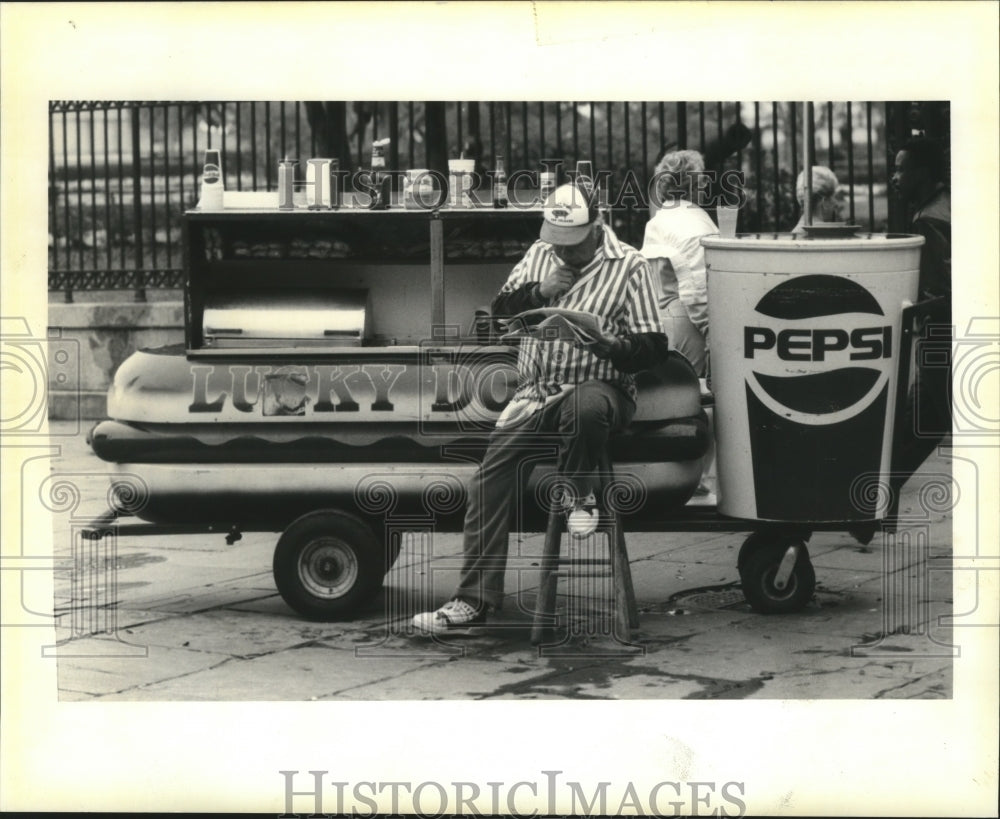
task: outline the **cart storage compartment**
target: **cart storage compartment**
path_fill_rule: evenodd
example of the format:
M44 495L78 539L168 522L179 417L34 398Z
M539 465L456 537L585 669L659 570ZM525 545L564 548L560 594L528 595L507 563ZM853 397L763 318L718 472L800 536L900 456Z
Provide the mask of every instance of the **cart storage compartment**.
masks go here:
M370 336L370 298L366 289L313 289L289 292L270 289L216 294L207 297L204 315L204 337L206 346L218 348L323 346L361 346Z

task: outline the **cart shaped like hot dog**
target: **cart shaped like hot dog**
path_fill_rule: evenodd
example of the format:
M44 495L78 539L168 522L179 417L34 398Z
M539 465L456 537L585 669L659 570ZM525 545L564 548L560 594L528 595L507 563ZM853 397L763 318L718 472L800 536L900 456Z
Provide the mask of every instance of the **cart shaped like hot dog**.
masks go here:
M121 365L108 394L108 418L93 430L93 450L110 465L114 507L90 529L94 538L114 528L122 535L221 532L232 543L245 531L280 531L273 559L274 580L285 602L303 617L324 620L351 617L378 592L399 551L399 539L385 534L406 519L431 520L435 532L461 531L467 480L481 457L496 419L516 387L516 347L497 343L494 321L484 311L518 259L536 237L541 216L538 208L370 211L347 204L337 211L242 209L185 213L185 344L138 351ZM619 510L625 531L749 531L738 564L746 599L759 612L797 611L811 599L816 579L804 543L815 529L843 529L886 514L864 506L835 520L769 520L767 515L722 514L713 506L690 505L710 442L706 390L684 357L674 353L640 377L637 413L626 431L610 444L615 474L630 501ZM526 458L512 527L521 531L544 531L554 473L553 458ZM887 318L899 343L909 342L900 314ZM895 404L900 378L895 372L880 384Z

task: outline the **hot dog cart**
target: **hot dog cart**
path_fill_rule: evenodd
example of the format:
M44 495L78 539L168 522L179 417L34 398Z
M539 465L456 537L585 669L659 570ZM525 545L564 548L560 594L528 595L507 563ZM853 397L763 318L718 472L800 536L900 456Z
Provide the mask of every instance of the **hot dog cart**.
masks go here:
M337 210L242 208L185 212L185 344L138 351L121 365L108 394L108 419L93 430L93 450L110 465L116 498L113 509L91 529L95 538L114 526L120 535L220 531L233 543L243 531L281 531L272 561L276 584L285 601L303 616L319 619L347 618L376 594L399 551L399 521L421 519L440 532L461 531L466 486L499 414L516 387L516 347L499 343L487 306L539 231L540 207L407 209L395 205L380 211L354 206L349 197ZM698 485L709 435L698 379L685 359L674 352L653 371L640 375L638 409L629 430L612 443L616 474L633 499L625 513L626 528L662 528L683 509ZM523 488L515 530L544 531L546 485L554 477L552 462L537 462Z
M461 531L466 486L497 418L516 387L516 347L498 343L497 326L486 307L537 234L542 214L537 204L496 209L474 197L471 207L365 208L348 195L337 209L248 205L185 212L185 344L137 351L119 367L108 395L108 419L93 431L94 452L110 464L114 507L91 527L89 537L223 531L231 544L245 531L280 531L273 559L274 582L285 601L302 616L318 619L348 618L376 594L400 550L399 527L412 520L439 532ZM871 520L891 527L893 510L872 500L890 460L892 437L907 389L919 238L850 233L837 240L776 234L704 240L709 277L722 504L688 504L698 486L711 433L705 408L713 399L683 356L673 352L653 370L640 374L637 412L627 431L613 440L611 455L628 504L619 510L626 531L749 531L737 560L744 596L760 612L796 611L810 601L816 581L805 544L815 530L844 530ZM554 464L537 458L527 471L513 531L543 531ZM871 444L841 469L851 433L818 434L828 421L842 422L877 401ZM791 467L774 469L776 453Z

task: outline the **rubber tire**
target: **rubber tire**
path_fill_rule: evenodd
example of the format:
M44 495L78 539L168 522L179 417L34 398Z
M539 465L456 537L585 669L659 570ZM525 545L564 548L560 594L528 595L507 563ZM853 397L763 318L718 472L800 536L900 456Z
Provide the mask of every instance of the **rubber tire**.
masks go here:
M386 545L385 550L385 560L383 566L383 573L386 574L390 571L397 561L401 551L401 544L397 538L394 545Z
M351 618L376 595L381 587L386 569L386 562L379 542L371 528L359 518L339 510L318 510L302 516L290 524L281 535L276 545L273 558L273 575L278 591L289 606L307 620L328 621ZM319 588L328 580L332 583L325 593Z
M788 545L796 541L807 542L811 536L812 532L800 527L778 526L765 524L759 528L755 529L746 539L742 545L738 554L737 567L741 575L746 562L747 558L760 548L765 548L772 543L784 543Z
M801 549L785 590L780 591L773 587L773 579L788 547L797 541L787 540L763 545L755 543L753 548L745 554L740 572L744 597L754 611L764 614L791 613L802 610L812 599L815 589L815 573L804 544L800 541Z
M741 546L738 556L737 567L742 578L742 576L746 562L749 556L758 550L767 546L768 542L774 539L772 535L764 531L758 530L750 534Z

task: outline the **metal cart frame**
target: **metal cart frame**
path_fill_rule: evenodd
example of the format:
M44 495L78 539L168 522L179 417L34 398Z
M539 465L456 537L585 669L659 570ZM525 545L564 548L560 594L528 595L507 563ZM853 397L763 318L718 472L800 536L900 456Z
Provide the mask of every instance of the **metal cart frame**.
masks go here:
M281 522L246 524L230 520L193 525L127 522L129 514L111 509L84 529L83 536L96 541L114 532L117 536L154 536L184 534L222 534L229 545L241 540L243 532L281 532L274 554L273 568L276 585L284 600L303 617L320 620L348 619L380 590L384 576L398 557L387 544L380 546L373 530L351 510L328 508L308 512L287 525ZM881 521L813 522L771 522L731 518L721 515L715 506L685 506L667 518L643 518L639 527L644 531L679 532L750 532L739 552L737 564L745 597L753 609L764 614L799 611L813 598L815 578L806 543L814 531L850 531L866 523L893 532L897 526L898 498L891 497L886 516ZM943 299L903 307L892 448L895 452L906 411L916 323L928 319ZM336 579L346 575L354 579L347 586Z

